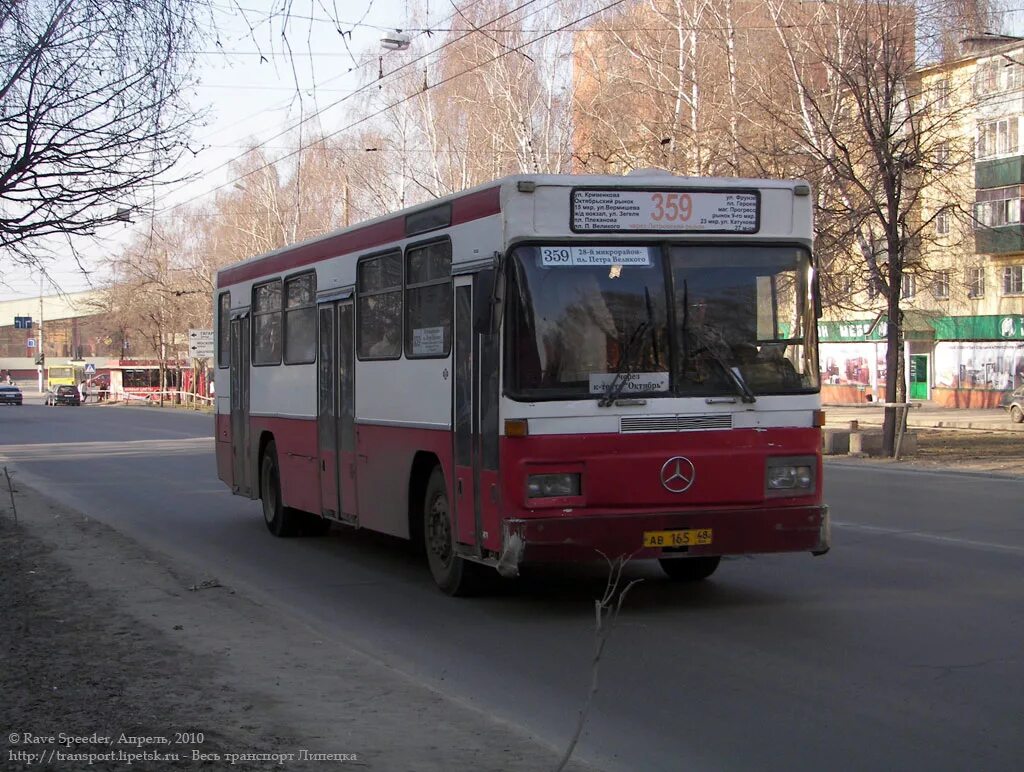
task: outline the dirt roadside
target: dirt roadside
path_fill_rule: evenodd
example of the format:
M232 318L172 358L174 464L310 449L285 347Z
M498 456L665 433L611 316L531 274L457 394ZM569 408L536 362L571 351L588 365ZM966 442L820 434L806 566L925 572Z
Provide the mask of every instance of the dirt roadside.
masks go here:
M517 730L450 699L370 659L320 639L313 629L207 578L186 576L167 561L104 525L62 507L16 481L17 524L4 485L0 511L0 769L120 770L227 769L308 769L349 768L383 770L553 770L559 754ZM591 769L574 763L573 770Z
M950 430L946 429L914 428L918 443L918 450L914 455L902 457L898 462L891 459L868 458L854 459L847 456L828 456L829 460L838 460L841 464L854 463L866 465L894 465L914 468L995 474L1002 476L1024 476L1024 433L994 430L966 429Z

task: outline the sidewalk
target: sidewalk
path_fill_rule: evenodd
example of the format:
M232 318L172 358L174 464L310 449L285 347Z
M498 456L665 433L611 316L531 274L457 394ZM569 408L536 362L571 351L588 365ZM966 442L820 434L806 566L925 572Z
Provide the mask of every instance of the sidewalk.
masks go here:
M89 769L100 772L195 769L323 771L327 769L526 772L554 768L561 749L548 747L527 733L386 665L319 630L284 606L149 550L112 529L60 505L16 479L17 520L6 489L0 499L0 580L4 624L0 625L0 684L5 718L0 749L4 770ZM590 772L593 767L573 761L568 770ZM61 733L76 740L65 745Z
M910 407L908 422L910 428L928 428L961 429L1018 432L1024 441L1024 424L1013 423L1006 411L1001 409L953 409L930 406ZM882 424L884 417L884 408L870 403L861 406L845 405L825 405L826 427L833 428L843 428L849 421L857 420L861 426L874 426Z

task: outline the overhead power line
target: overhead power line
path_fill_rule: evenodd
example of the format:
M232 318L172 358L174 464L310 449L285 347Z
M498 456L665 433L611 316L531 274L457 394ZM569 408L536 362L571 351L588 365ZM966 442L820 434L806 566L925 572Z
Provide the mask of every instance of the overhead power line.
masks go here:
M374 112L316 139L310 146L298 148L260 166L236 177L184 202L169 207L161 212L172 211L205 196L235 184L257 173L312 147L381 115L419 96L424 92L419 92L402 98ZM548 37L556 33L587 20L625 2L625 0L614 0L597 10L573 20L558 28L531 39L517 46L511 47L492 57L469 68L442 79L428 87L436 88L466 75Z
M206 174L212 174L231 165L252 151L265 147L271 142L284 136L317 118L327 111L339 105L357 95L380 85L382 80L389 78L457 43L469 36L473 32L469 32L421 55L395 68L376 80L369 82L323 107L318 109L250 148L244 153L233 156L206 172ZM482 26L487 26L511 15L538 1L536 0L526 0L517 6L484 23ZM179 208L224 187L222 184L206 192L190 198L163 211L168 211ZM559 0L553 0L541 9L555 5ZM476 0L466 8L477 5L484 0ZM172 195L186 186L180 186L168 195Z

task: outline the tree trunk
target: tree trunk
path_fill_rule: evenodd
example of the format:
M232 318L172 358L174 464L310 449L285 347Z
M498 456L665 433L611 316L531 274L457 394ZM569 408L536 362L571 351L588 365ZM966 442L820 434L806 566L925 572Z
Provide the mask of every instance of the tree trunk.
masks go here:
M902 348L902 321L900 313L900 292L902 278L897 270L890 270L889 280L886 361L886 376L885 401L890 404L898 402L898 390L900 363ZM884 412L883 437L883 453L890 457L895 455L896 418L896 407L886 407Z

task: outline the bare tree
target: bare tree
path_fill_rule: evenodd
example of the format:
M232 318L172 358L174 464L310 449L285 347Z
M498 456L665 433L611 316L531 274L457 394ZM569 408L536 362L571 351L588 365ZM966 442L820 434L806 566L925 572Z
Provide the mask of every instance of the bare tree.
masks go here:
M868 297L878 295L884 304L887 331L885 400L889 403L905 400L902 350L905 328L904 283L929 275L929 254L936 252L937 221L945 217L968 221L972 215L960 202L965 201L962 176L954 171L969 166L972 151L961 128L972 107L963 98L951 105L948 89L927 88L917 61L914 3L899 0L824 9L820 23L808 30L797 30L786 20L787 0L770 0L792 79L792 101L777 102L775 92L765 99L766 115L793 140L791 149L818 187L818 221L830 234L830 250L817 253L834 275L862 276ZM887 410L883 434L885 451L893 455L895 438L895 409Z
M921 23L917 32L926 57L947 61L957 58L963 53L961 43L965 38L980 37L998 33L1002 27L1002 12L1007 10L1005 0L922 0L920 7Z
M192 51L204 25L202 0L22 0L0 4L0 251L13 261L33 265L66 242L74 253L74 237L94 234L100 227L129 216L147 198L152 184L162 179L186 148L189 132L198 116L186 99L192 65Z

